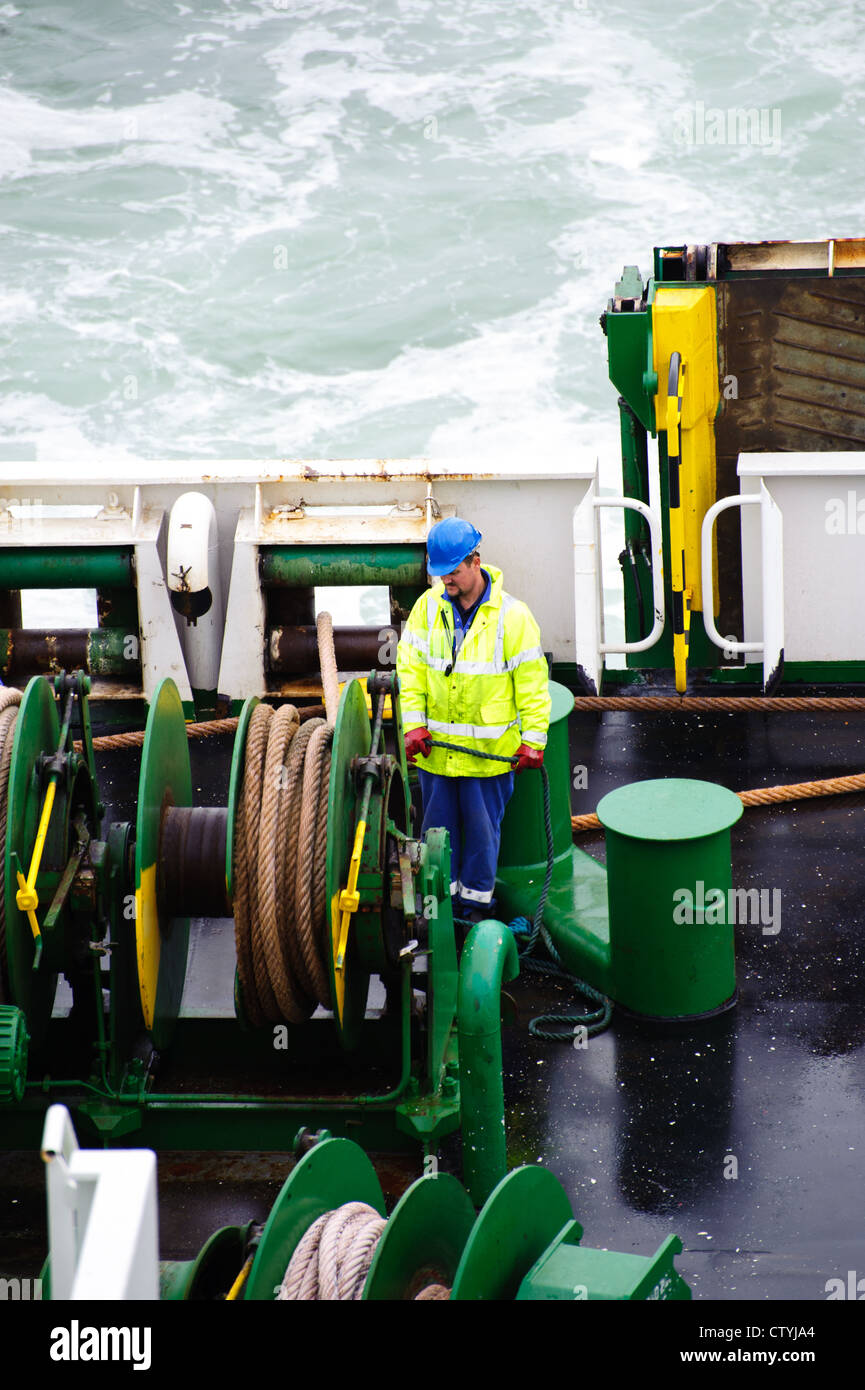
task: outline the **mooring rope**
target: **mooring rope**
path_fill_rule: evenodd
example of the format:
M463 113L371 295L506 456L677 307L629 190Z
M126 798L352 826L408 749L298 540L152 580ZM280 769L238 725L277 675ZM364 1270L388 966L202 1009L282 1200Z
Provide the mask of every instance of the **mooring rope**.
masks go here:
M7 815L7 793L15 726L22 695L20 690L10 687L3 687L0 691L0 852L3 856L3 862L0 866L0 1004L6 1003L9 990L6 945L5 897L5 866Z
M110 751L143 746L145 734L144 729L112 735L102 735L92 738L93 751ZM238 717L199 722L191 722L186 725L186 733L189 738L197 739L236 731L239 721ZM300 722L323 716L325 712L325 706L320 704L299 709L298 714ZM83 744L80 739L74 741L74 749L79 753L83 751Z
M319 651L331 718L306 718L292 704L275 709L262 703L254 708L247 731L243 782L235 819L234 917L238 971L245 1013L251 1024L307 1021L318 1005L332 1006L327 957L326 856L331 749L333 738L335 657L330 617L319 625Z
M349 1202L318 1217L307 1230L294 1251L276 1295L277 1301L359 1301L379 1242L388 1222L375 1209L363 1202ZM438 1282L428 1284L415 1295L415 1301L444 1301L449 1299L451 1290Z
M332 727L335 723L340 697L333 631L332 619L330 613L322 611L317 616L317 629L318 647L327 721Z
M547 1041L573 1041L577 1028L585 1028L587 1037L602 1032L611 1024L612 1002L604 995L566 969L548 931L542 922L554 866L554 847L551 812L551 800L548 769L541 763L542 791L547 858L545 877L533 917L518 916L507 924L516 939L521 968L538 976L547 976L565 982L575 994L581 995L590 1002L587 1009L570 1013L542 1014L530 1020L528 1027L531 1034ZM519 757L489 754L470 747L430 740L432 746L468 754L486 761L498 761L515 767ZM533 953L540 938L551 959L545 960L535 957ZM455 924L469 929L473 924L467 919L455 917Z
M746 712L769 713L804 712L865 712L865 697L735 696L579 696L575 697L574 706L577 711L623 711L639 713L712 712Z
M294 1251L276 1296L278 1301L359 1301L380 1237L387 1222L370 1206L361 1202L351 1202L324 1214L312 1223Z
M784 803L803 799L865 791L865 773L816 781L747 790L735 793L746 808ZM595 813L570 817L573 834L603 829L601 822Z

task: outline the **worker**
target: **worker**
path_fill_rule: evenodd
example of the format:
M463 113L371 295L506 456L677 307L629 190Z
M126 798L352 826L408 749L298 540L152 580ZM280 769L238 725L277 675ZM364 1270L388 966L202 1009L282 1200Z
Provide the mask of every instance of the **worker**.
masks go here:
M434 524L427 538L427 567L434 586L414 604L398 646L397 663L407 759L418 767L424 810L422 831L441 826L450 832L452 894L455 915L471 922L495 915L494 891L503 813L513 790L514 772L542 767L551 707L548 666L540 644L540 630L526 604L504 592L502 571L480 561L481 534L469 521L451 516ZM476 754L517 759L511 766ZM448 751L437 743L455 744L469 751Z

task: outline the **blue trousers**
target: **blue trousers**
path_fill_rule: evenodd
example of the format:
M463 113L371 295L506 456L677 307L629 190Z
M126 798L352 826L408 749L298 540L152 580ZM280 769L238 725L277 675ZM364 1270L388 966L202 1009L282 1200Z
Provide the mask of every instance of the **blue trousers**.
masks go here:
M438 775L418 769L424 808L422 832L434 827L444 827L449 831L451 850L451 891L466 908L492 907L503 815L514 786L514 771L490 777L458 777Z

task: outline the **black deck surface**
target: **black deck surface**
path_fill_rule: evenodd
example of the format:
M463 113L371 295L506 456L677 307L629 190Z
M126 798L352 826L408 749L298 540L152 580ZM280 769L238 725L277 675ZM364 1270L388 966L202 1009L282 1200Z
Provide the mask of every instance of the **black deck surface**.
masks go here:
M685 1245L676 1263L697 1299L826 1301L831 1279L865 1278L865 1203L861 1197L865 1148L865 946L865 797L857 795L747 811L733 832L733 882L736 887L781 890L781 927L767 936L758 925L737 928L738 1004L722 1017L683 1026L651 1026L615 1013L612 1027L582 1050L531 1038L526 1021L562 999L558 987L520 981L508 987L518 1005L518 1022L503 1030L509 1164L543 1162L562 1180L585 1231L583 1244L649 1255L673 1232ZM626 782L660 776L698 777L739 790L865 770L865 721L858 715L713 714L576 716L571 720L571 758L588 769L588 788L574 794L574 812L593 810L604 793ZM160 1156L160 1235L163 1258L190 1257L217 1226L265 1216L292 1160L286 1155L171 1154ZM37 1154L0 1154L0 1244L4 1274L36 1275L45 1250L44 1171ZM198 804L225 805L231 740L222 738L192 745L194 797ZM134 816L137 756L100 754L99 765L108 821ZM406 1161L389 1159L383 1170L385 1192L394 1197L420 1170ZM231 969L230 937L210 958L219 974L218 996ZM458 1172L459 1142L444 1144L442 1165ZM603 836L580 836L581 847L603 859Z

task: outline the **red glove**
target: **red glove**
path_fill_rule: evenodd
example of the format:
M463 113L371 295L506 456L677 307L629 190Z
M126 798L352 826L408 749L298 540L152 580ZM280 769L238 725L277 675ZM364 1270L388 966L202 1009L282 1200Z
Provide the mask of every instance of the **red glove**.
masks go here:
M515 767L515 772L520 772L527 769L539 769L543 763L543 750L533 748L525 744L521 744L517 750L517 756L519 760Z
M424 727L420 727L405 733L404 740L407 760L413 763L418 755L429 756L432 742L431 735L428 729Z

